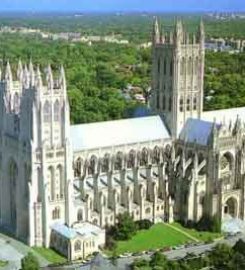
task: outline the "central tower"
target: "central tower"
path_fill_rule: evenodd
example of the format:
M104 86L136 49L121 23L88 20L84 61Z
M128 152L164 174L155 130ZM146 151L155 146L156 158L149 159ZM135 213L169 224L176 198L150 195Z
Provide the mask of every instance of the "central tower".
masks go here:
M203 108L203 84L204 72L205 44L205 36L203 22L201 21L197 34L190 34L183 30L183 26L181 21L177 21L175 27L174 31L164 35L163 27L160 27L156 18L153 26L152 43L152 85L151 108L163 118L172 136L177 139L181 129L189 117L196 118L200 118Z

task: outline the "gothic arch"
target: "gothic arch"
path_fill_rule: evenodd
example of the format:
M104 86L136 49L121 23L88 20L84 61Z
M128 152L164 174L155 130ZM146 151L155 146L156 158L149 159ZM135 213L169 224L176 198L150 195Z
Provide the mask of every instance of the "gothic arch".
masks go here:
M106 153L102 159L101 164L102 162L101 167L101 171L103 172L107 172L109 171L110 163L110 154Z
M50 166L47 171L49 181L50 189L50 196L51 200L54 200L55 198L55 179L54 170L53 166Z
M159 164L160 162L161 151L159 147L157 146L155 146L153 150L152 157L152 163L155 164Z
M49 101L47 100L46 100L43 107L43 118L45 123L51 122L51 106Z
M182 57L180 63L180 73L181 75L185 75L186 64L185 57Z
M10 190L9 188L10 208L10 215L11 223L13 226L15 230L16 227L16 217L17 219L16 210L16 191L18 172L18 168L17 164L14 159L11 158L9 162L8 168L9 180L9 184Z
M81 251L81 241L80 240L76 240L75 245L74 243L74 248L75 252Z
M237 218L238 216L238 203L237 199L233 197L229 197L226 201L224 207L224 214L227 214L234 218Z
M191 75L192 73L193 66L193 62L191 57L189 57L188 62L188 74Z
M233 155L229 152L227 152L223 154L220 159L220 169L221 171L228 170L230 171L233 170L234 164L234 159Z
M52 212L52 219L55 220L56 219L60 219L60 207L55 207L55 208Z
M116 155L115 160L114 169L117 170L122 170L123 164L123 154L122 152L118 152Z
M147 148L143 148L141 153L140 160L140 166L146 166L148 164L149 152Z
M130 150L129 155L128 153L127 164L127 168L131 168L135 167L136 159L136 154L135 150Z
M16 93L14 95L14 102L13 100L14 108L13 109L16 114L19 110L19 95L20 94Z
M79 209L77 213L77 221L80 221L78 222L83 221L83 210L81 209Z
M58 100L56 100L54 104L54 121L58 122L59 120L60 122L60 104Z
M80 177L82 173L82 161L81 157L79 157L75 160L74 165L74 176L76 177Z
M59 184L60 192L59 196L60 198L64 198L65 185L64 180L64 170L62 165L60 165L62 164L58 165L56 171L57 169L57 175L58 179L57 180L59 181L57 181Z
M88 168L88 174L91 174L92 175L96 173L98 159L97 158L94 154L93 157L92 155L89 161Z

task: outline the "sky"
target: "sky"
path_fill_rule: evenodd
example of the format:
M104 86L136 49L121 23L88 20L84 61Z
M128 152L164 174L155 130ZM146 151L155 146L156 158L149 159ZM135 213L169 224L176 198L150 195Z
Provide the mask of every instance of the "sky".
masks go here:
M165 12L211 11L245 11L245 0L0 0L0 11L60 11L64 12L73 11L81 12L98 11L104 12L111 11L150 11L154 12L158 11Z

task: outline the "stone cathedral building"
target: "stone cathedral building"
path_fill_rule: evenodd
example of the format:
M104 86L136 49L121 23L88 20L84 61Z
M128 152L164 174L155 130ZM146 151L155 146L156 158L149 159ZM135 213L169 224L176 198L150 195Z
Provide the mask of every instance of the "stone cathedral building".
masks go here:
M114 224L117 220L117 215L126 211L136 220L149 219L155 222L161 221L170 222L174 220L197 221L204 215L212 216L217 215L221 220L227 214L244 220L245 189L244 177L245 161L245 128L243 120L245 108L237 108L207 112L203 111L204 48L205 36L203 23L201 23L197 34L191 36L183 28L182 22L178 21L173 32L166 35L156 20L153 29L152 44L152 91L150 105L156 115L138 118L78 125L71 126L64 68L61 68L58 77L54 78L50 65L43 73L31 63L26 67L19 62L16 74L12 72L9 62L2 72L0 87L0 223L17 237L32 246L52 246L70 259L83 258L105 244L105 226Z

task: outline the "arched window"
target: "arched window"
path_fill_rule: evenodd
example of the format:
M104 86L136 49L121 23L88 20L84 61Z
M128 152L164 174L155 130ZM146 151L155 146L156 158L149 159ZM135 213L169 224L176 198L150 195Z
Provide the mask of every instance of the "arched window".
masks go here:
M198 57L196 57L195 62L195 66L194 70L195 74L198 74L199 70L199 61Z
M59 182L60 192L59 196L62 200L64 197L64 193L65 189L64 182L64 173L62 165L59 165L57 168L57 174L56 174L58 179L57 180L58 184Z
M56 121L56 122L60 121L60 107L59 102L57 99L54 105L54 121Z
M160 109L160 96L159 91L157 91L156 98L156 108L159 109Z
M183 97L180 97L179 105L180 109L180 112L183 112L184 106Z
M158 75L160 75L161 67L161 61L162 60L158 59Z
M116 156L114 168L116 170L121 170L122 168L123 157L123 153L122 152L118 152Z
M110 160L109 154L106 154L103 159L102 162L102 172L106 172L109 171L109 158Z
M173 61L171 59L170 64L170 76L174 75L173 74Z
M140 161L140 165L142 166L146 166L148 163L148 151L145 147L142 151Z
M192 70L193 66L192 67L193 62L192 64L192 58L190 57L188 61L188 74L191 75L192 74Z
M189 97L188 96L186 103L187 104L186 109L188 111L190 111L191 107L191 101Z
M47 101L46 101L43 108L43 114L44 122L47 123L51 121L51 107L49 102Z
M15 113L17 113L19 110L19 97L18 93L15 93L14 98L14 108L13 108Z
M60 208L59 207L55 207L55 208L52 212L52 218L53 220L58 219L60 219Z
M48 180L50 184L50 196L51 200L54 200L55 198L55 183L54 170L52 166L48 168Z
M74 176L77 177L81 176L82 166L82 161L80 157L75 161L74 168Z
M79 209L77 215L77 221L82 221L83 219L83 210L81 209Z
M162 105L162 109L165 110L166 108L166 99L164 94L163 96Z
M97 158L94 156L92 156L90 160L88 170L88 174L94 174L95 173L95 169Z
M198 97L194 96L193 101L193 110L197 110L197 98Z
M165 76L167 73L167 61L165 57L164 61L164 65L163 72Z
M170 96L169 101L169 111L173 110L172 109L172 98Z
M81 251L81 241L79 240L77 240L74 245L74 248L75 252Z
M127 165L128 168L133 168L135 165L135 155L136 157L134 150L131 150L128 156Z
M185 75L185 71L186 67L185 59L184 56L181 60L180 67L180 73L181 75Z
M160 150L158 146L156 146L153 151L153 159L152 160L153 164L158 164L160 161Z

